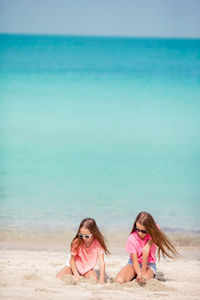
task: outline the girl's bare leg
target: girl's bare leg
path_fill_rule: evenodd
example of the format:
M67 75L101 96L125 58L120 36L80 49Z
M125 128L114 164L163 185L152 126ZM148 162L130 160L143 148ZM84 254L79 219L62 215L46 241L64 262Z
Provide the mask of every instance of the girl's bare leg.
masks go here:
M90 279L96 281L98 280L96 272L93 270L88 271L85 275L84 273L84 277L87 279Z
M61 279L64 275L68 274L73 275L73 274L70 267L68 266L66 266L58 272L56 276L57 278Z
M147 267L147 273L146 271L147 280L149 280L153 278L154 278L154 274L153 270Z
M117 283L121 283L119 284L130 281L134 278L136 274L134 270L133 266L129 265L124 266L121 270L117 275L115 281Z

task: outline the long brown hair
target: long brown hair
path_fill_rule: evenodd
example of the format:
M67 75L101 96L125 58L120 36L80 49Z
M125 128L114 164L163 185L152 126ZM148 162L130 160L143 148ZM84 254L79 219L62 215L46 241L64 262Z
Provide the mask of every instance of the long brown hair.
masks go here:
M143 226L144 226L146 231L151 236L153 243L157 244L158 250L158 257L160 260L160 253L161 251L164 258L167 256L171 258L173 258L179 256L179 254L175 248L172 244L172 243L162 230L159 229L155 221L151 215L152 214L150 214L146 212L140 212L136 218L135 223L134 221L133 227L131 233L135 232L136 230L136 224L137 222ZM172 254L168 253L171 252Z
M73 250L77 250L83 243L82 239L79 236L80 229L83 227L89 230L93 235L93 237L97 239L107 255L109 252L106 245L104 236L101 233L94 219L90 218L86 218L82 220L80 224L77 232L71 243L71 251Z

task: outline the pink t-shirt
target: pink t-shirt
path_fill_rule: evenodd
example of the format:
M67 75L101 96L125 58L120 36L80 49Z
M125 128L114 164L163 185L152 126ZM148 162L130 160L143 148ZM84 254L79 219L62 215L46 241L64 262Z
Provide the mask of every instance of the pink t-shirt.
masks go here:
M71 252L71 255L74 255L77 269L80 274L83 275L90 270L94 268L97 263L99 256L99 254L104 253L104 249L103 248L100 244L98 240L95 238L94 238L91 244L88 248L83 245L80 246L77 251L75 251Z
M148 241L149 239L150 241L151 237L148 233L145 237L144 240L141 239L136 232L133 232L128 238L126 246L126 251L132 254L135 253L137 254L139 264L140 263L142 263L142 252L144 247ZM150 249L150 251L148 261L150 263L156 263L156 250L157 248L155 244L153 244Z

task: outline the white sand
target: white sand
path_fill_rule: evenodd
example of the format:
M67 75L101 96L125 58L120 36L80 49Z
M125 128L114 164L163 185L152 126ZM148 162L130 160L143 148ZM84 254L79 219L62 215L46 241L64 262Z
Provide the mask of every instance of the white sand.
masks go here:
M107 283L102 285L83 279L75 286L73 277L69 275L62 280L55 278L56 274L64 265L66 254L62 252L49 251L11 250L0 250L0 299L22 299L67 299L72 300L77 299L100 300L117 299L121 300L126 299L192 299L200 299L200 270L199 249L196 249L195 254L193 259L189 259L188 253L195 253L190 249L182 253L187 253L187 258L181 258L175 261L167 259L166 261L162 260L157 264L158 272L158 279L151 280L144 286L140 286L134 281L122 285L113 283L113 279L122 266L127 262L128 255L122 254L114 254L106 257L106 263Z

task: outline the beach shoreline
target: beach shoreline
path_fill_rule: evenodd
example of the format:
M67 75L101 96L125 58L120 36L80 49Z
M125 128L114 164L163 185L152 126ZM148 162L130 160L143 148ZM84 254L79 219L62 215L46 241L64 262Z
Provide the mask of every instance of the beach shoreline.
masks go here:
M41 231L10 230L0 229L0 249L7 250L39 250L64 251L70 248L70 244L76 232L71 230L65 231L53 231L47 230L43 232ZM179 247L183 250L184 249L194 251L200 247L200 233L186 233L180 232L168 233L167 234L170 239L175 246L175 247ZM103 232L107 242L108 248L113 249L116 254L122 254L125 250L125 246L129 233L128 231L123 230L119 231L111 230Z

